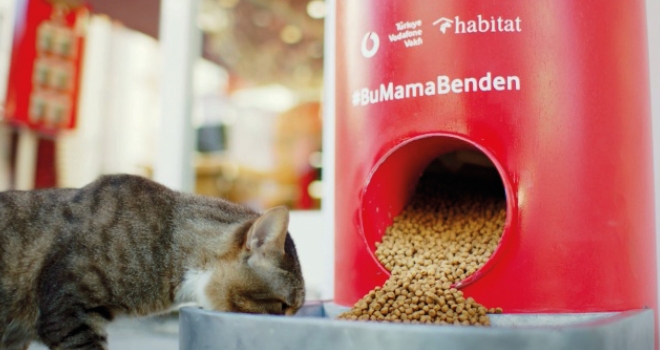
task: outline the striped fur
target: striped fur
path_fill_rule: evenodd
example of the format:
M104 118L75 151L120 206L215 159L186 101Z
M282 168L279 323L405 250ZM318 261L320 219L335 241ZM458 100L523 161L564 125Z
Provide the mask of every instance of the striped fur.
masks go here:
M207 308L223 311L277 314L293 314L304 302L304 283L294 244L287 231L288 211L281 207L259 214L245 207L219 199L176 192L145 178L129 175L108 175L80 189L54 189L30 191L11 191L0 193L0 349L25 349L32 340L40 341L53 349L105 349L107 340L104 325L118 315L140 316L169 311L179 303L192 302Z

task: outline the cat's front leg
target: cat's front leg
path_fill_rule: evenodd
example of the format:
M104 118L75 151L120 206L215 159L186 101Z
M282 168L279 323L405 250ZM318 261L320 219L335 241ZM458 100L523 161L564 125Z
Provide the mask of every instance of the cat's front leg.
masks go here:
M73 305L67 308L57 308L59 312L54 314L46 315L39 321L38 334L42 342L48 346L51 350L107 350L107 334L105 330L107 319L103 316L103 312L99 312L97 308L89 310L84 310Z
M0 350L27 350L32 340L27 330L31 328L16 318L7 324L0 324L2 333L0 333Z
M26 343L22 343L22 344L0 347L0 349L5 350L28 350L30 343L28 342Z

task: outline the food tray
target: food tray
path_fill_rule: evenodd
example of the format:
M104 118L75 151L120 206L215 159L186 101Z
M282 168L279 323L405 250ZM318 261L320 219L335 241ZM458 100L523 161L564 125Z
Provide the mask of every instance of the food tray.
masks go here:
M637 310L607 313L563 314L508 314L490 315L492 327L418 325L335 320L336 316L345 309L328 302L306 303L295 317L286 317L215 312L189 307L180 309L180 350L222 349L227 350L331 350L368 349L381 350L408 349L466 350L569 349L654 349L654 319L652 310Z

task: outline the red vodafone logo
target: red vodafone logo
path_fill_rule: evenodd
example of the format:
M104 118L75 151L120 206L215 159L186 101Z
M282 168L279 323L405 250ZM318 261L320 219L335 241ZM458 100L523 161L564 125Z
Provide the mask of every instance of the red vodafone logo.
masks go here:
M370 58L374 56L377 52L379 48L380 44L380 39L377 33L373 32L367 32L362 39L361 50L362 55L366 58Z

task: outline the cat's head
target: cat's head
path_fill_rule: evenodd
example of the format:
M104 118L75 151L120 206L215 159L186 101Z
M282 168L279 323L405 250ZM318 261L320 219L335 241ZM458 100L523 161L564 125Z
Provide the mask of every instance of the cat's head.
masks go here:
M213 268L205 272L201 282L202 289L197 301L205 308L222 311L263 314L294 315L304 302L305 288L299 261L294 243L288 232L289 213L286 207L280 206L266 211L248 226L244 227L243 232L237 232L241 239L237 239L233 253L228 254Z

